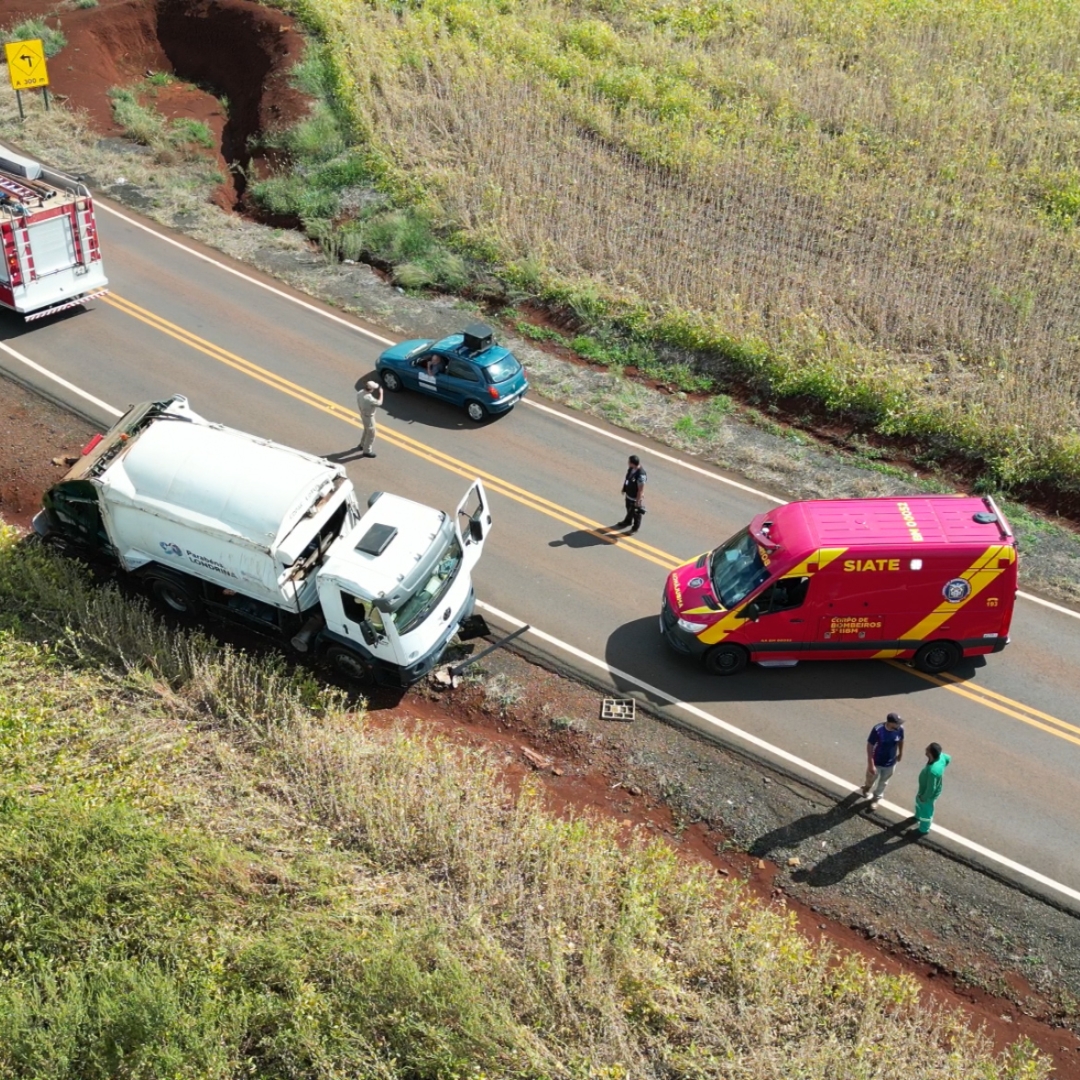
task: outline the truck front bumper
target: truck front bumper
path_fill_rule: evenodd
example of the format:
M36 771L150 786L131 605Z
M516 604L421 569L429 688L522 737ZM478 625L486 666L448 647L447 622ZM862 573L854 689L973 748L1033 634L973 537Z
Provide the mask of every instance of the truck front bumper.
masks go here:
M436 667L445 652L450 640L457 634L462 623L472 615L475 604L475 589L470 588L467 598L458 613L442 636L428 652L407 667L398 667L387 664L375 664L375 680L381 686L404 689L416 683Z

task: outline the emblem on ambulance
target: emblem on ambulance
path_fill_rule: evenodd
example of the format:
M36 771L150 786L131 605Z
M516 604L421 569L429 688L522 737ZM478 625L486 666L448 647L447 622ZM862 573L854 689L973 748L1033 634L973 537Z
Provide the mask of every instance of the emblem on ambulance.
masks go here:
M689 588L700 588L704 583L704 579L698 576L693 578L689 580L687 584Z
M968 580L961 578L956 578L947 582L943 589L943 595L948 602L953 603L959 603L967 599L971 592L971 586Z
M169 555L182 556L182 549L174 543L161 541L160 545L164 552Z

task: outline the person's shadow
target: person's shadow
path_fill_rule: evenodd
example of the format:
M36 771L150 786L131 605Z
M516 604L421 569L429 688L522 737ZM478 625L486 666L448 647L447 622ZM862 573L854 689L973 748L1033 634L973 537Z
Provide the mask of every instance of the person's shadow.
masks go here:
M791 848L812 837L831 830L853 816L858 812L863 801L857 792L853 792L825 811L808 815L764 834L753 842L748 850L751 855L758 857L767 857L778 848Z
M613 545L623 534L615 530L614 526L600 526L595 530L577 530L567 533L560 539L549 541L549 547L587 548L604 544Z
M921 834L910 828L918 821L913 815L882 831L878 831L855 844L827 856L814 867L796 870L791 876L793 881L815 887L824 887L837 884L854 871L882 857L901 850L920 839Z
M343 463L365 457L360 445L346 450L329 453L324 456L326 460L336 463Z

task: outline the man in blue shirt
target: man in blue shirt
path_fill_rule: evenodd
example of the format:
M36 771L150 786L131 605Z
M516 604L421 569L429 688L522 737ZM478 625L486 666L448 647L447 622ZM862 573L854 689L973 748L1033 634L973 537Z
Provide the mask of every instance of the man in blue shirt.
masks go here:
M877 803L882 797L896 765L902 760L904 735L902 718L897 713L889 713L884 723L876 725L872 730L867 741L867 768L865 782L861 790L861 795L870 797L872 805Z

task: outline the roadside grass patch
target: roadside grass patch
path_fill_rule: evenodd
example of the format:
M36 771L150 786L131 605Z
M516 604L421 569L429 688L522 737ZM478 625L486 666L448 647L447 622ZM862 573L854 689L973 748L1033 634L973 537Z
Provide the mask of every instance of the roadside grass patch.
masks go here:
M161 160L178 153L189 158L198 157L198 150L214 149L213 133L205 122L187 118L167 120L153 106L143 103L138 87L124 87L116 86L108 91L114 118L126 137L153 150ZM165 73L157 73L146 80L152 87L164 85L173 78Z
M487 678L483 684L484 702L486 709L504 715L524 697L525 688L515 682L503 673L497 673Z
M51 27L44 19L34 18L23 21L2 32L3 43L38 39L42 41L43 52L46 58L51 58L58 54L67 44L67 39L59 27Z

